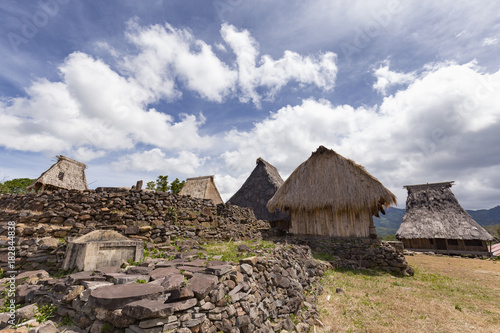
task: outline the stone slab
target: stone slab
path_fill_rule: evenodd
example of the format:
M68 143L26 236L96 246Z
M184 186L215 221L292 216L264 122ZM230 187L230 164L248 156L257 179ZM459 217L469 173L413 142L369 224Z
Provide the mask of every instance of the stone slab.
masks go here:
M143 299L153 299L162 296L165 289L161 286L150 284L119 284L121 285L116 285L99 288L92 291L89 300L90 304L95 307L101 307L107 309L116 309L121 308L130 303Z

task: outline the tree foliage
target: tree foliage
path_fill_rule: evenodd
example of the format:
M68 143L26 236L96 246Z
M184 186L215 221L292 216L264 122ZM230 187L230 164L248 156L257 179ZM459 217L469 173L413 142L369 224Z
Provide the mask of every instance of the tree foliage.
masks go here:
M26 191L26 187L33 183L36 179L22 178L17 178L11 180L0 182L0 194L5 194L10 193L14 194L19 193L25 193Z
M151 181L147 183L146 188L152 190L157 191L170 192L174 194L178 194L184 185L186 181L181 181L177 178L169 184L168 179L168 174L167 176L159 175L156 181Z

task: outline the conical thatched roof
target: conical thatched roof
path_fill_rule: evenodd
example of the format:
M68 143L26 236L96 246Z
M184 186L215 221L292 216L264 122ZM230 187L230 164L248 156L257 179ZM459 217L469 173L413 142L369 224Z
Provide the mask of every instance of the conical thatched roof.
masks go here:
M430 239L438 238L472 240L479 240L490 241L494 238L470 216L461 206L455 197L451 190L452 182L439 183L405 186L408 191L408 197L406 203L406 212L403 217L403 221L395 236L400 239L415 239L419 238Z
M40 188L45 189L66 189L87 190L88 188L85 173L86 166L85 164L59 154L58 161L50 167L47 171L43 172L39 178L33 183L27 187L27 190L34 190L38 191Z
M281 186L284 182L277 169L266 161L259 157L256 162L257 165L240 189L227 201L228 204L237 205L243 207L248 207L253 209L256 218L270 221L285 220L289 219L288 215L280 211L274 213L270 213L266 206L269 200Z
M179 193L181 195L189 195L194 198L205 199L209 199L213 201L215 205L223 203L223 201L219 193L214 181L214 175L207 176L190 178L186 178L186 182Z
M284 211L291 210L310 210L326 208L330 208L334 211L359 211L369 208L372 214L378 216L378 212L392 204L396 204L396 197L375 178L366 171L363 167L327 148L320 146L316 152L312 153L311 157L299 166L295 170L269 201L267 206L271 212L277 209Z

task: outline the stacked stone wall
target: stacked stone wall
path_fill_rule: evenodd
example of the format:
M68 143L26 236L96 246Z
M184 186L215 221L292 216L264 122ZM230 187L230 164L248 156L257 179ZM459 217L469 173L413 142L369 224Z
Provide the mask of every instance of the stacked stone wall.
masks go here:
M26 269L36 269L40 267L59 268L64 258L66 242L68 238L81 236L95 230L114 230L130 238L140 240L150 245L168 246L173 239L186 238L194 240L219 241L228 240L261 239L260 229L268 229L268 223L256 219L251 209L236 206L214 205L212 201L176 195L170 193L139 190L109 189L100 191L90 190L84 191L68 190L0 196L0 257L7 256L7 222L12 221L16 222L17 266Z

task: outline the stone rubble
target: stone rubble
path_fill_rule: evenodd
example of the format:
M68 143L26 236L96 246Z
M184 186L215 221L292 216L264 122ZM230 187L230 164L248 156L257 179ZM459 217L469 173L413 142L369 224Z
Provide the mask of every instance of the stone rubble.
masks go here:
M283 330L290 332L308 332L318 318L315 305L316 297L321 291L320 278L330 265L314 260L310 250L307 246L277 244L274 249L254 249L251 257L242 258L239 263L223 262L197 258L167 260L149 259L137 266L129 266L125 268L108 268L103 271L120 271L120 273L107 273L101 271L81 272L58 278L49 277L45 272L25 272L27 278L20 282L18 289L35 288L31 297L26 294L18 301L25 306L17 310L17 315L27 319L32 308L46 304L57 305L56 317L50 319L59 323L64 318L70 318L74 324L71 331L100 332L104 329L110 333L124 328L126 333L183 332L215 333L221 331L225 333L272 332ZM151 282L138 284L135 280L117 281L114 274L120 274L133 276L138 273L145 274ZM38 326L34 323L38 332L52 331L53 325ZM180 267L198 268L197 272L183 271ZM29 279L31 275L39 278Z

